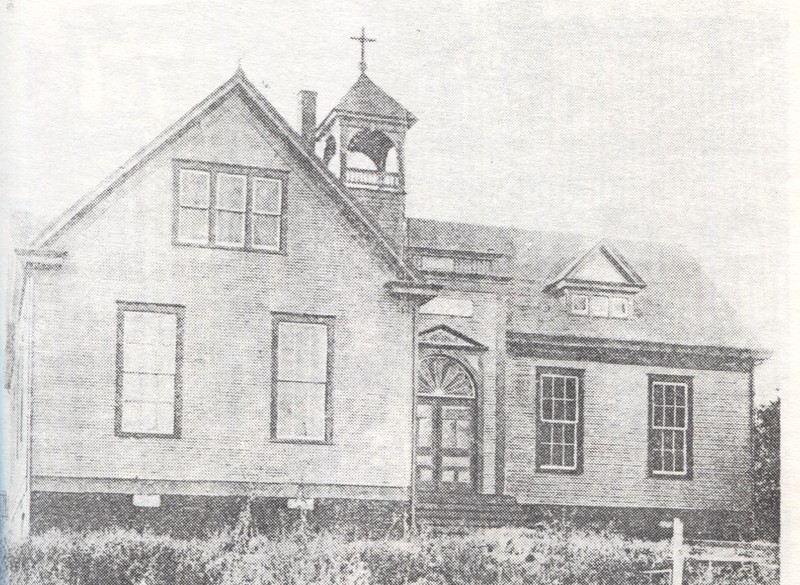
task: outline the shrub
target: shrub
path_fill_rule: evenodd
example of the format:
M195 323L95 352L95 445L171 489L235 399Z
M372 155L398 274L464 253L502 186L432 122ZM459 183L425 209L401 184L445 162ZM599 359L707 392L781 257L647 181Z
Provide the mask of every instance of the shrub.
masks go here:
M161 585L520 585L530 583L542 585L642 585L648 581L641 571L667 560L668 544L634 540L613 532L576 529L568 522L544 524L534 529L495 529L454 536L417 536L402 540L350 540L340 533L300 531L277 538L252 536L245 521L235 529L211 539L189 541L124 531L79 534L54 531L8 547L9 585ZM774 571L768 567L752 566L734 570L718 569L714 584L771 585ZM706 582L702 567L687 566L687 585L700 585Z

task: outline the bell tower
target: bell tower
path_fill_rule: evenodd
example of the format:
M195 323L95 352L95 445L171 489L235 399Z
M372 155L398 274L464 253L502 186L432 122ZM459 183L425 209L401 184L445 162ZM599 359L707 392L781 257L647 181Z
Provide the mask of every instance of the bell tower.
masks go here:
M366 37L363 28L360 37L351 37L361 43L360 75L354 84L318 127L316 132L315 151L329 169L343 181L350 191L379 221L384 231L402 245L405 234L405 190L403 150L406 132L417 121L414 116L366 75L365 44L375 40Z

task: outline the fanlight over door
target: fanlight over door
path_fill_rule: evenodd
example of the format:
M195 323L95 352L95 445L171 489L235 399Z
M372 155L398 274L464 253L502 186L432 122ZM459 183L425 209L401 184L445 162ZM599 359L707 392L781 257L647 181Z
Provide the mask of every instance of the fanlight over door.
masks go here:
M417 412L417 477L421 488L438 491L445 490L471 491L474 487L476 454L475 441L475 405L476 390L473 378L463 365L453 358L437 354L423 360L420 365Z

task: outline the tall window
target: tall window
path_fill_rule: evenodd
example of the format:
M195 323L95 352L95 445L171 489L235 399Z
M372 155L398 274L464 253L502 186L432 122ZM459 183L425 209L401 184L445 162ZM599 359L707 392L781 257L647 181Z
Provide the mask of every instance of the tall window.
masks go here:
M184 309L178 306L119 302L118 307L118 326L116 432L120 435L148 435L168 437L179 437L179 427L183 323Z
M539 471L570 472L580 472L582 464L582 405L582 371L557 368L537 368L537 427L536 466Z
M660 476L689 477L691 473L692 447L691 425L692 409L692 389L691 378L670 376L650 376L649 401L649 467L651 475Z
M331 440L331 427L330 412L332 348L333 340L333 319L328 317L275 315L273 333L274 356L272 406L272 437L278 440L324 442Z
M175 241L182 244L277 252L285 249L286 221L284 211L285 204L286 174L281 171L190 161L175 161L177 198L174 229Z

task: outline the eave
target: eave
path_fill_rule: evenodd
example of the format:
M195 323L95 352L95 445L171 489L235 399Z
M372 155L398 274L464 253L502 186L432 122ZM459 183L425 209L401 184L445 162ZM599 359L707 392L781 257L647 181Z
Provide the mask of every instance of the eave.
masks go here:
M404 281L391 281L385 285L388 292L396 298L417 302L421 304L429 301L437 296L444 287L438 284Z

